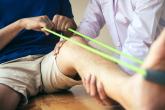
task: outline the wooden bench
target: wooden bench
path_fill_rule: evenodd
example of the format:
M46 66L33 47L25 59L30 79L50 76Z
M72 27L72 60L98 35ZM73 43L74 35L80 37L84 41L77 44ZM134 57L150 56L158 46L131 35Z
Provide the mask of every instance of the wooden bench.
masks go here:
M24 110L120 110L122 109L118 106L114 106L106 107L100 104L93 98L86 94L86 93L83 87L81 86L76 86L74 87L68 91L66 91L58 93L51 94L45 95L40 95L31 99L28 105L21 109Z

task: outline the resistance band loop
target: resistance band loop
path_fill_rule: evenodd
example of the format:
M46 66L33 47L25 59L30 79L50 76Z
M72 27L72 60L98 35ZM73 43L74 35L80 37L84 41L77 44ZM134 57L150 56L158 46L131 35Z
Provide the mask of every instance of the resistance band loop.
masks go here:
M86 45L74 40L67 37L63 35L57 33L47 28L43 28L44 30L54 35L64 39L65 40L72 42L72 43L81 47L85 49L98 55L104 58L119 64L135 72L136 73L143 75L141 76L146 76L146 71L143 69L136 67L125 62L119 60L114 57L110 56L107 54L99 51L91 47Z

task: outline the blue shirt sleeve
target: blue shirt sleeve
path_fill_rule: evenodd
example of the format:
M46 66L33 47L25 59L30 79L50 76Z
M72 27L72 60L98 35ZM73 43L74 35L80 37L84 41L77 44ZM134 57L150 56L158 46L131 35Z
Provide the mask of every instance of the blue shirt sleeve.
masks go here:
M61 15L62 15L66 16L70 18L73 18L74 17L72 11L71 5L69 0L62 0L63 3L61 3L62 5L61 12L62 10Z

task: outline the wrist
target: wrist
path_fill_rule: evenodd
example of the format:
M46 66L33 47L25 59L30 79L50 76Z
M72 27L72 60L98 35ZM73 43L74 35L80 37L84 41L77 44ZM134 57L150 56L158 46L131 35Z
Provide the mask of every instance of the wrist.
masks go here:
M17 23L19 27L19 29L25 29L25 19L24 18L19 20L18 19Z

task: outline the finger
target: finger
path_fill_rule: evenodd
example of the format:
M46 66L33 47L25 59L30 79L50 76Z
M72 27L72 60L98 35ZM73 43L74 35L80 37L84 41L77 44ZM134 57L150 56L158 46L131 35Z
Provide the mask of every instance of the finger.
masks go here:
M65 28L67 24L68 21L65 19L66 20L62 21L61 31L66 31Z
M82 83L86 91L86 82L84 76L82 79Z
M43 31L48 37L49 33L43 29L43 27L45 27L51 29L53 28L53 24L47 16L42 16L41 19L40 23L41 21L41 31Z
M86 77L85 82L86 80L86 92L89 93L90 89L90 85L91 75L90 74Z
M48 28L52 30L54 26L53 22L48 18L47 17L48 27Z
M90 95L94 97L94 95L95 97L97 92L95 91L97 91L96 86L96 78L93 74L91 77L90 84Z
M47 28L52 29L54 27L53 22L47 17L49 16L45 16L43 19L43 21L47 24Z
M54 29L56 32L57 28L58 21L59 19L58 20L59 16L59 15L55 15L52 21L54 25Z
M109 99L106 94L103 86L101 82L97 82L97 89L99 96L99 97L101 101L104 105L109 105Z
M67 30L72 27L72 25L69 21L65 26L65 31L69 31Z
M49 37L50 33L46 32L44 32L47 37L48 35Z
M41 28L46 27L48 28L49 23L47 19L49 18L46 16L41 16L40 22L43 23L44 26Z
M50 34L42 28L41 29L40 31L45 32L43 33L47 36Z
M57 29L59 31L61 31L61 29L64 18L65 17L61 16L58 18Z
M99 104L104 105L105 105L99 97L98 95L95 97L94 97Z

